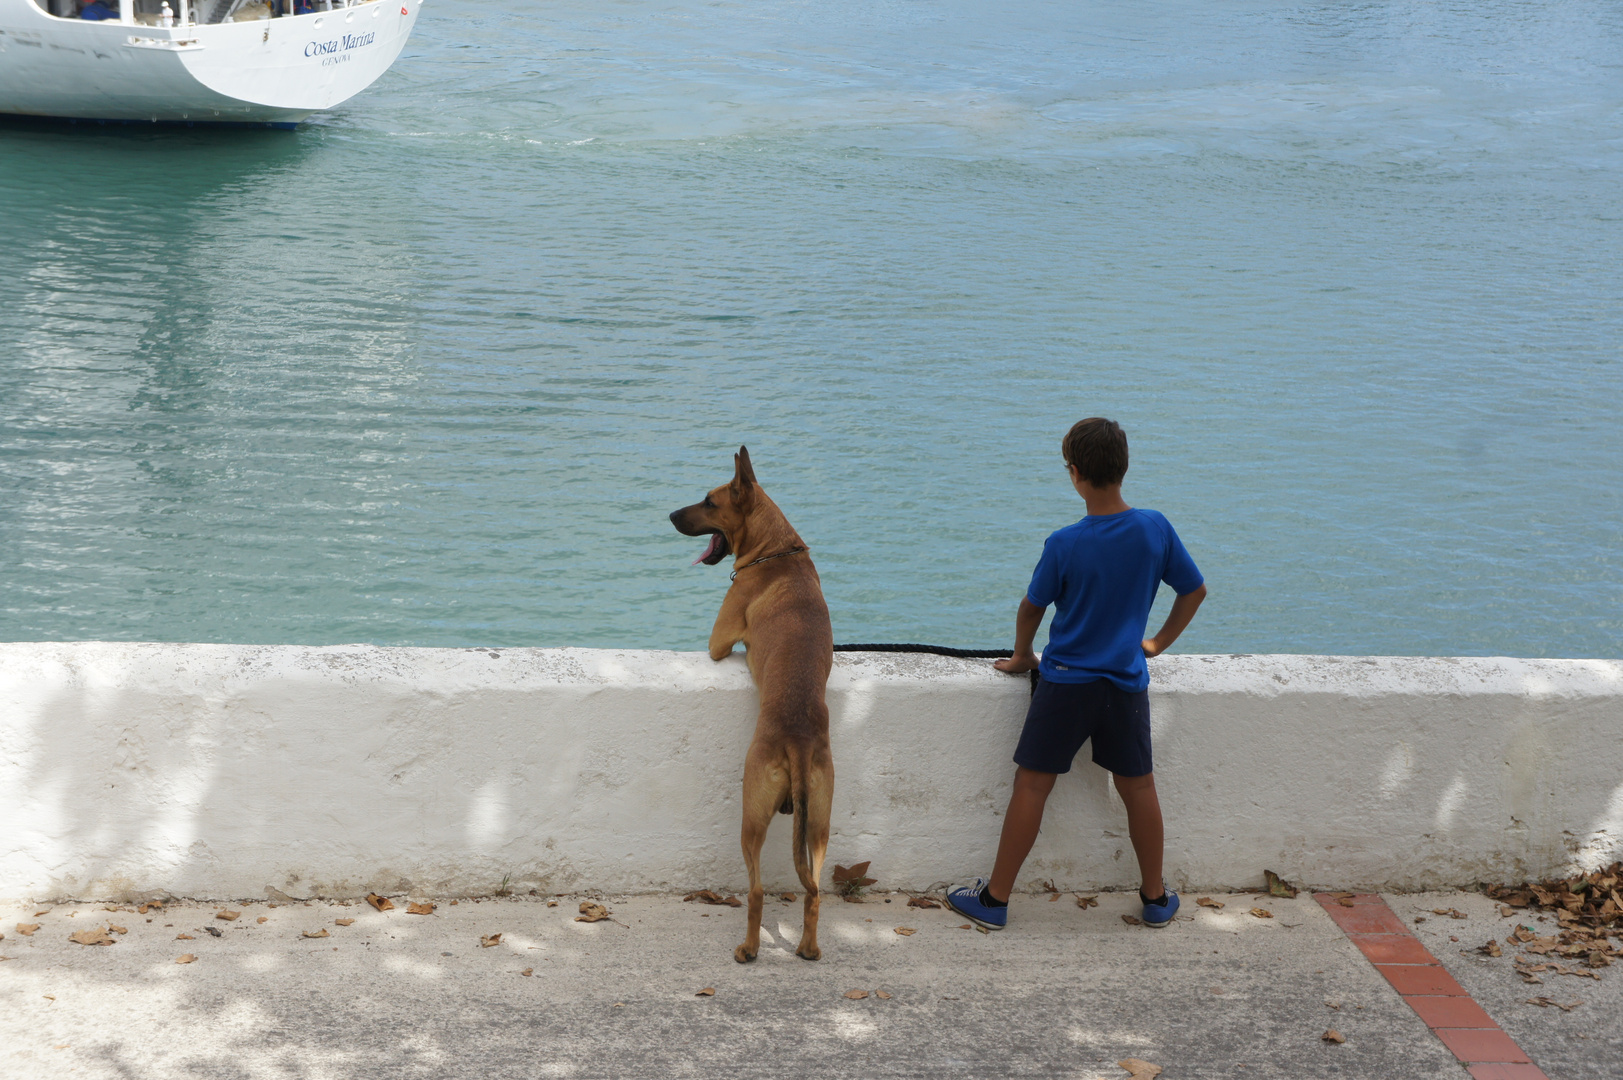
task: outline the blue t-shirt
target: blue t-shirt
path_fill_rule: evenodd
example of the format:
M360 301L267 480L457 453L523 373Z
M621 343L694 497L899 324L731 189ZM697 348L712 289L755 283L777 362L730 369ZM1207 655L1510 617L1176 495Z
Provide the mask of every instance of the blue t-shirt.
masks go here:
M1048 644L1041 655L1041 677L1054 682L1083 683L1106 677L1127 692L1143 691L1150 683L1142 645L1151 606L1163 580L1180 596L1201 587L1204 579L1167 519L1157 511L1134 508L1115 514L1087 517L1049 535L1027 591L1027 600L1040 607L1055 606Z

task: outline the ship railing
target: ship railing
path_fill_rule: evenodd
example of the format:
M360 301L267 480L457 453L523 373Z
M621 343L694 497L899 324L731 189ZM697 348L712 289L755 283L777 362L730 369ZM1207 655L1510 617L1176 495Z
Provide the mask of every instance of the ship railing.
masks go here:
M223 22L244 5L236 0L220 0L212 5L212 11L201 12L201 20L194 8L194 0L174 0L173 15L167 19L161 18L155 25L164 26L189 27L204 22L214 23ZM310 10L335 11L361 6L378 0L307 0ZM271 18L287 17L293 14L296 0L262 0ZM135 25L139 22L135 9L137 0L118 0L119 22L126 25ZM208 0L195 0L197 9L204 8Z

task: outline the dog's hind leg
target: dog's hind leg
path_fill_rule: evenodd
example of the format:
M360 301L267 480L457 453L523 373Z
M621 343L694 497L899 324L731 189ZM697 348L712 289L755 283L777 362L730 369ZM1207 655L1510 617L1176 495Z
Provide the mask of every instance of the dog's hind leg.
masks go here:
M803 934L796 952L802 958L815 961L821 957L817 936L820 908L820 879L829 839L833 784L833 768L825 747L822 753L810 755L805 767L804 791L797 793L795 865L805 892L803 915Z
M741 845L749 877L747 937L735 950L735 960L743 964L755 960L758 955L764 896L760 866L760 856L769 826L776 811L788 792L789 776L780 763L772 760L757 746L753 745L746 758L742 800L743 816L741 834Z

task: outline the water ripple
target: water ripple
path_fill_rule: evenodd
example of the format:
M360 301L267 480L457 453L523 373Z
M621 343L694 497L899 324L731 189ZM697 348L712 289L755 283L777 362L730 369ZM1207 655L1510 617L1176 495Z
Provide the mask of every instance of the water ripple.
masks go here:
M664 516L722 478L740 441L815 550L840 637L999 645L1044 534L1081 512L1058 465L1057 437L1079 415L1117 415L1134 438L1129 498L1169 513L1212 582L1213 596L1185 642L1196 650L1613 655L1623 653L1621 298L1623 13L1608 3L1434 5L1174 4L1122 10L1061 3L564 3L524 9L469 0L427 8L407 55L375 89L297 133L0 128L0 194L9 236L0 259L0 637L701 647L723 583Z

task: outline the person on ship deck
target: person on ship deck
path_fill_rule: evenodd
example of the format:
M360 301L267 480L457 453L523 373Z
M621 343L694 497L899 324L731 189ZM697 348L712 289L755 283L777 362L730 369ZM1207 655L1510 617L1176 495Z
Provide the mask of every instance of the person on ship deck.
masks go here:
M117 10L110 8L101 0L91 0L80 9L78 16L81 20L99 21L116 20L120 18Z

